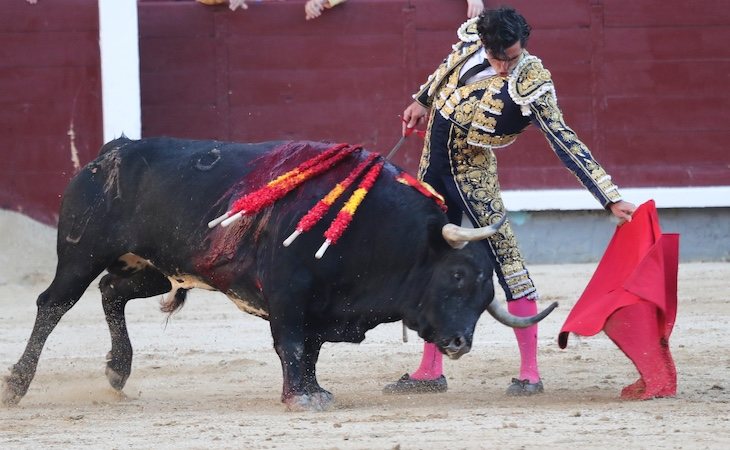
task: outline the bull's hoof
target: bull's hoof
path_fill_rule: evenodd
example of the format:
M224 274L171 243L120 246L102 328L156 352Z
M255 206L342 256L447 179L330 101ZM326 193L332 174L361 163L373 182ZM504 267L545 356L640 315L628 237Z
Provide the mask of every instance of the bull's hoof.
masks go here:
M108 365L107 365L105 370L105 374L111 386L117 391L121 391L125 385L129 375L123 375L119 373L113 369Z
M334 403L334 395L324 389L313 393L297 395L294 395L284 400L287 410L292 411L324 411L330 408Z
M26 393L16 385L13 381L12 376L6 376L2 378L0 384L0 400L4 406L14 406L18 404L24 395Z

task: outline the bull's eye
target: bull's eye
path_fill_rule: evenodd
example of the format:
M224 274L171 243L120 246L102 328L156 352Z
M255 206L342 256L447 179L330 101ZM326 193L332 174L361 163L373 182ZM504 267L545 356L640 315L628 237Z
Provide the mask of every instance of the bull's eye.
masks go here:
M459 281L463 280L464 278L464 274L461 272L454 272L453 275L454 280Z

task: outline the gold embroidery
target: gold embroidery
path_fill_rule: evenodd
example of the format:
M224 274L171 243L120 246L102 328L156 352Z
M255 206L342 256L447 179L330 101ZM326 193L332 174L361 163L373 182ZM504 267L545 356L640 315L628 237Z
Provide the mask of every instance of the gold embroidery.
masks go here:
M494 153L489 149L481 149L468 144L465 131L456 126L452 126L449 149L449 153L452 169L452 175L462 196L472 215L482 227L497 222L505 212L497 176L497 162ZM508 219L498 232L489 238L489 244L496 257L499 269L502 273L513 299L526 296L537 297L536 288L529 276Z
M479 147L486 148L498 148L507 146L514 142L517 138L518 134L505 135L501 136L495 136L479 133L471 133L469 139L469 144Z
M475 42L479 40L476 24L478 20L478 16L468 20L460 26L457 31L457 35L459 39L465 42Z
M497 76L495 76L483 81L487 83L479 106L473 116L467 139L468 144L480 147L489 148L502 147L511 144L516 138L517 134L509 135L494 135L497 119L495 116L500 116L504 107L504 102L500 99L494 98L494 94L501 92L505 84L505 78Z
M431 130L435 115L435 110L432 110L429 116L429 121L427 127L427 131L425 135L423 148L419 164L417 179L423 182L425 174L428 169L430 160L431 138Z
M461 42L455 45L455 50L449 54L445 61L436 69L433 74L429 76L428 81L424 84L414 96L414 98L418 98L426 91L429 98L432 98L435 102L434 96L437 92L441 93L446 78L451 78L456 72L456 78L458 81L458 70L455 69L462 64L472 55L482 47L480 42L466 43Z
M544 84L551 81L551 75L549 71L543 67L539 60L536 59L525 65L517 76L517 93L522 97L527 97L532 93L536 91Z
M469 129L467 144L485 148L495 148L507 146L516 140L518 134L504 135L494 135L497 120L496 116L500 116L504 107L504 103L501 99L493 97L505 87L505 78L495 76L461 87L457 87L459 70L455 70L449 77L434 101L433 106L444 117L456 123L465 129Z

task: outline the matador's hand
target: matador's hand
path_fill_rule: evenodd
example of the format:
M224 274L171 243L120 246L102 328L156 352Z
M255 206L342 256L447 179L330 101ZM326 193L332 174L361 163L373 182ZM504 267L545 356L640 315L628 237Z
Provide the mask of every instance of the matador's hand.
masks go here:
M619 226L626 222L630 222L632 214L636 210L636 206L632 203L621 200L617 202L610 205L610 209L613 215L619 219Z
M407 135L407 129L416 127L416 126L425 121L425 119L428 114L429 110L418 102L414 102L406 108L403 113L403 119L402 134L403 136Z

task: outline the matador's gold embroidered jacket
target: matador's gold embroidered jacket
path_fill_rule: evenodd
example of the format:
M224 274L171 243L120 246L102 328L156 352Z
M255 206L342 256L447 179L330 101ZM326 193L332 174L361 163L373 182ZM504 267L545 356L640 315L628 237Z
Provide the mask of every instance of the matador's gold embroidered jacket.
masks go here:
M467 132L467 144L488 149L508 146L531 122L541 130L552 148L564 164L604 207L621 199L617 186L612 183L611 178L594 158L587 147L565 123L558 105L550 72L544 68L540 59L524 51L518 63L507 78L495 76L461 87L457 86L460 69L469 58L483 47L476 31L476 17L464 23L458 30L459 42L453 46L453 50L413 97L424 106L435 109L443 116Z

